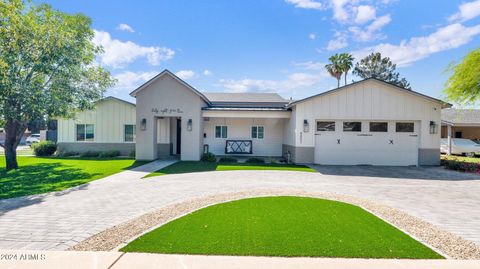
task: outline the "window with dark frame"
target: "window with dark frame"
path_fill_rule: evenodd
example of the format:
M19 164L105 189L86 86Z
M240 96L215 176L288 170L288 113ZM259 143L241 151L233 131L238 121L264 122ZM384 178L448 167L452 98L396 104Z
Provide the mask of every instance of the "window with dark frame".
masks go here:
M136 138L136 125L124 125L124 141L127 142L134 142Z
M343 122L343 131L346 132L361 132L362 130L361 126L361 122Z
M262 126L252 126L251 131L251 138L258 139L263 139L264 137L264 127Z
M228 130L227 126L216 126L215 129L215 138L227 138L227 134Z
M329 131L335 131L335 122L331 121L317 121L316 124L316 128L318 132Z
M369 131L372 132L388 132L388 123L386 122L370 122L369 125Z
M77 124L76 127L76 141L94 141L94 125L92 124Z
M414 123L408 122L397 122L396 125L396 132L407 132L409 133L414 132Z

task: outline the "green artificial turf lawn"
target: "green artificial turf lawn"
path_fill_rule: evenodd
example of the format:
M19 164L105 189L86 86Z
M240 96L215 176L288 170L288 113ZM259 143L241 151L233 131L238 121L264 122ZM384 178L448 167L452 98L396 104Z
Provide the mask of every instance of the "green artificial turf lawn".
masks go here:
M5 157L0 155L0 199L43 193L62 190L108 176L129 168L143 164L146 162L137 162L132 159L94 159L68 158L64 159L60 158L42 158L30 156L18 156L19 169L6 172L5 167Z
M138 238L120 250L128 252L229 255L275 256L347 257L352 258L388 258L439 259L443 257L377 217L356 206L340 202L311 198L285 196L283 197L267 197L246 199L214 205L197 211L168 223Z
M211 162L191 161L180 161L148 175L145 177L150 177L171 174L190 173L195 172L218 171L241 170L285 170L292 171L313 172L317 171L304 165L284 164L266 163L262 164L242 163L215 163Z

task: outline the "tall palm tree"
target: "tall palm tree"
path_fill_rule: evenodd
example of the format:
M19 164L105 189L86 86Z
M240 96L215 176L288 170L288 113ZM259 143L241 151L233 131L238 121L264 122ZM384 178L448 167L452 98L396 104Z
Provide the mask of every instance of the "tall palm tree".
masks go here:
M354 57L349 53L342 53L337 57L339 57L339 61L340 63L341 69L343 72L344 73L345 85L347 84L347 75L350 69L352 69L353 65Z
M325 67L331 76L336 78L337 80L337 88L340 87L340 80L343 73L343 69L341 63L341 59L339 54L335 54L329 58L330 63L326 65L325 66Z

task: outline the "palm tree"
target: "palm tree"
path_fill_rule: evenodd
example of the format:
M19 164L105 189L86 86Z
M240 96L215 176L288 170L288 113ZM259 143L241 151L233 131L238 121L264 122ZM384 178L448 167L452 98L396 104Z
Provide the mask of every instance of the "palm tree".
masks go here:
M341 68L342 72L343 70L345 81L345 86L347 83L347 75L350 69L352 69L353 65L354 57L349 53L342 53L339 56L338 55L340 64Z
M336 78L337 80L337 88L340 87L340 80L343 73L343 69L341 63L341 59L339 54L335 54L329 58L330 64L325 65L325 67L331 76Z

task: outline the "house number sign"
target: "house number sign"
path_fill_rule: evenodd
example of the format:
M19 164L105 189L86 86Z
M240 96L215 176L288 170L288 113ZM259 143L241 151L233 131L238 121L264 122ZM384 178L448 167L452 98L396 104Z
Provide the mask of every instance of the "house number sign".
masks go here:
M157 108L152 108L152 112L156 114L163 114L161 115L168 114L176 113L179 114L184 112L181 109L177 108L165 108L161 109Z

